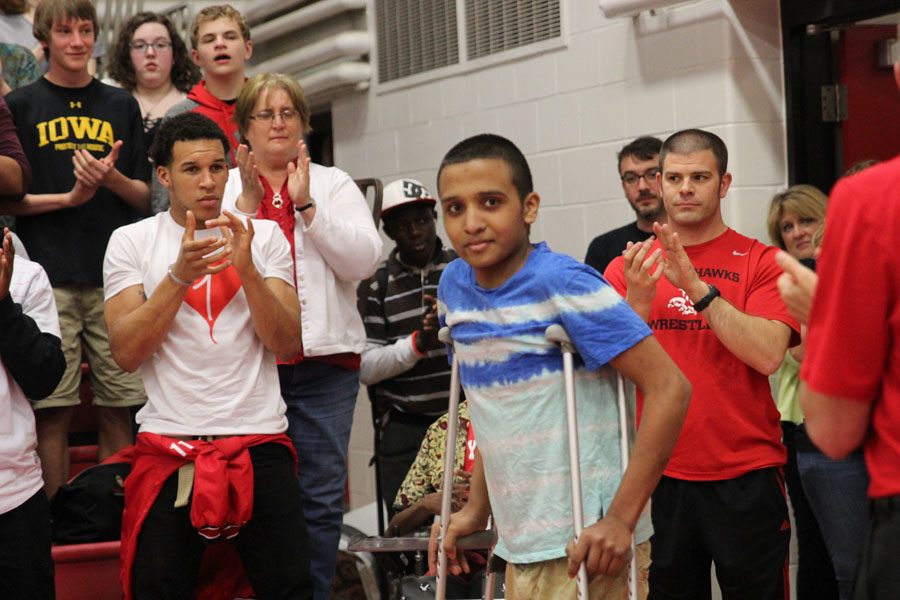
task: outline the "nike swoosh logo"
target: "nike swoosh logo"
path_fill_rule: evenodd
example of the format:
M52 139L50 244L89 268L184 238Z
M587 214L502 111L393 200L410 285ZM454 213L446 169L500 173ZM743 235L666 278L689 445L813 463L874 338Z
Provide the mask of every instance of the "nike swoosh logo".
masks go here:
M744 256L748 254L748 252L740 252L736 250L734 250L733 253L734 256Z

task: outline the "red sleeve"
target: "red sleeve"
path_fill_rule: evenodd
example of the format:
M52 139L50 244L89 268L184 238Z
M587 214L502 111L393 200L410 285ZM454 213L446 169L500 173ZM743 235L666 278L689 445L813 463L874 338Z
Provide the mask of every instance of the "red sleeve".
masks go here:
M609 263L603 274L605 278L609 283L623 298L626 296L627 288L624 273L624 257L618 256Z
M888 313L895 294L891 284L896 275L890 268L891 257L898 250L889 246L896 240L886 228L897 230L898 210L891 208L880 198L874 200L881 208L868 201L881 190L858 189L859 178L841 181L833 192L826 214L827 228L818 267L819 279L811 313L807 338L807 352L802 365L801 378L815 391L831 396L870 402L878 395L889 345Z
M800 326L798 321L789 312L777 289L777 280L782 271L773 258L779 252L777 248L760 244L763 248L752 280L748 285L746 302L744 310L747 314L781 322L791 328L792 334L789 346L796 345L800 340L799 336Z

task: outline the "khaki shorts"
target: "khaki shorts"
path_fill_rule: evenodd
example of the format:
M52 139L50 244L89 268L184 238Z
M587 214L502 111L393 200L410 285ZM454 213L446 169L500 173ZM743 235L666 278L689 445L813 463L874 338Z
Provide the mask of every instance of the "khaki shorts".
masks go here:
M81 363L83 352L91 368L91 387L94 406L127 407L144 404L147 398L139 376L127 373L116 365L110 352L104 316L104 301L102 288L85 285L54 286L54 293L59 317L63 351L66 359L66 370L56 390L48 398L32 403L35 409L72 406L80 404L79 389L81 378Z
M576 598L576 578L569 579L567 572L568 565L566 557L553 560L527 564L507 564L505 584L507 600L535 600L539 599L554 600L558 599L567 600ZM596 576L589 584L589 600L628 600L628 581L629 573L627 566L619 577ZM649 592L648 580L650 561L650 541L636 545L638 583L638 600L645 600Z

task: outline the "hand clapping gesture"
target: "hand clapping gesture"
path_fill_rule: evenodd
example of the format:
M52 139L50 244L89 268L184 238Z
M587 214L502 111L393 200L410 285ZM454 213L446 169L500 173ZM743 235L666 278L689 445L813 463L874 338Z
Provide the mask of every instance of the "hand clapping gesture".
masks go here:
M639 308L649 310L656 293L656 285L663 273L664 258L661 247L651 251L653 244L653 236L644 241L635 243L629 242L623 254L624 268L627 290L627 301L639 314L643 314Z
M227 211L222 211L219 217L206 222L207 228L218 227L223 231L228 257L227 265L233 265L242 280L255 269L252 257L251 243L255 233L252 220L247 218L246 227L241 219Z
M232 250L226 246L229 241L224 237L210 237L195 239L196 219L192 211L187 211L185 228L178 257L172 267L172 274L179 280L187 282L193 282L209 274L215 274L227 268L232 261L222 259L231 257ZM207 226L212 222L208 221Z
M4 299L9 292L13 271L15 251L12 239L12 235L7 227L3 229L2 244L0 247L0 299Z
M247 145L241 144L238 148L235 157L241 178L242 190L241 194L237 201L238 209L249 214L256 214L264 195L264 189L259 177L259 169L256 164L254 154Z
M697 301L708 293L708 286L700 278L691 262L690 258L681 243L678 235L669 224L661 225L654 223L654 231L658 237L665 254L663 265L663 274L672 285L684 291L693 301Z
M75 207L83 204L89 201L95 195L97 188L85 185L81 180L76 179L75 184L70 192L68 192L69 207Z
M296 162L289 162L287 166L288 172L287 184L288 193L295 207L302 207L311 202L309 173L310 159L305 142L301 139L297 145L298 154ZM316 210L315 206L299 213L307 226L312 222Z
M123 142L122 140L117 140L107 155L101 159L97 159L86 150L82 149L75 149L73 156L74 173L78 182L82 183L85 187L94 188L108 185L116 170L115 164L118 158Z

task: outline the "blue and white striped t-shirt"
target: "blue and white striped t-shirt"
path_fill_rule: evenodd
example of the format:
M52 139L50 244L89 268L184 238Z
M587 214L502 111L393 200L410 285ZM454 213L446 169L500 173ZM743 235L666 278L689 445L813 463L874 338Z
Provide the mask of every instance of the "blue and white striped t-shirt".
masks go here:
M497 289L485 289L477 285L472 267L458 258L447 266L439 284L439 314L442 325L450 326L476 439L481 453L499 540L494 552L511 563L529 563L564 557L566 544L573 534L566 428L564 385L561 352L543 338L547 326L560 323L567 331L579 353L575 361L585 526L595 523L610 504L621 477L615 371L606 366L608 362L652 333L648 327L595 270L549 249L544 243L535 244L523 267Z

